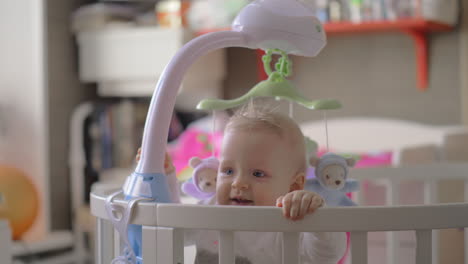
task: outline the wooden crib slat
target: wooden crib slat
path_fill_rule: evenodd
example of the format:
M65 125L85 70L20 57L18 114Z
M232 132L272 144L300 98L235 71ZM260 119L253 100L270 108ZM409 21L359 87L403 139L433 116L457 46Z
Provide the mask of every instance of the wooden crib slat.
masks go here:
M152 236L156 236L156 243L148 244L143 244L143 254L145 254L145 250L150 251L156 252L156 256L153 261L149 261L144 257L144 263L147 264L163 263L178 264L184 264L184 230L177 228L164 228L160 227L155 230L152 230L153 233ZM143 233L144 237L146 231L144 228ZM157 248L154 246L157 245Z
M432 230L417 230L416 233L417 248L416 249L416 264L431 264L432 262Z
M398 233L394 232L386 232L386 260L388 264L397 264L396 258L397 256L399 244L398 243Z
M184 230L179 228L177 229L173 229L173 239L172 243L173 247L173 263L176 264L184 264Z
M431 180L425 180L424 183L424 203L427 204L434 204L438 202L438 192L437 188L438 184L438 182L439 181L430 179ZM433 230L432 233L432 264L438 264L439 256L438 244L439 240L439 231L437 230Z
M219 231L219 263L222 264L231 264L235 263L234 244L234 232L230 231Z
M114 247L113 249L114 241L114 229L112 224L108 221L101 218L97 218L96 231L96 248L95 257L97 264L104 264L111 263L114 255Z
M367 238L367 232L351 232L350 238L351 242L351 263L354 264L367 264L368 260L368 256L367 247L368 243Z
M295 232L283 232L283 239L282 243L283 255L282 263L284 264L288 264L290 263L295 264L299 263L299 250L298 252L299 244L299 233Z
M399 246L398 233L394 232L387 232L386 235L387 264L396 264L397 262L395 258L398 256L398 250ZM399 204L399 181L390 178L387 183L386 198L386 204L390 206Z
M157 231L158 233L158 227L144 226L142 228L142 256L144 263L152 264L156 263L156 260L158 256L157 253L157 248L159 248L158 241L158 236ZM167 263L169 262L164 262Z

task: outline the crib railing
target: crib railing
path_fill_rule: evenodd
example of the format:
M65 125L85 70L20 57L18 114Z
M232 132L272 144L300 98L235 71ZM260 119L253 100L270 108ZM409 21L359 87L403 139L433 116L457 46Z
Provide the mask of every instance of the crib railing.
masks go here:
M468 203L468 163L464 162L456 163L444 162L435 163L415 165L399 167L377 168L353 169L351 173L352 177L362 182L369 180L374 182L379 182L386 187L386 205L392 206L400 204L400 184L405 181L419 180L423 182L424 186L424 196L423 198L424 204L434 204L439 202L437 184L443 180L464 180L464 201ZM386 232L387 264L394 264L398 263L396 258L399 254L398 235L396 232ZM433 264L437 264L439 256L438 252L439 232L435 230L432 235L432 254ZM468 229L465 229L465 246L464 244L465 258L464 263L468 264ZM357 204L362 204L363 199L362 192L358 192L356 198Z
M376 207L372 206L337 208L323 208L301 221L293 222L286 220L281 213L281 209L273 207L256 207L212 206L145 203L141 202L136 208L132 223L143 225L143 258L146 264L184 263L184 229L206 229L219 231L219 251L220 263L234 263L234 231L283 232L283 263L300 263L298 252L298 232L351 232L351 263L367 263L367 232L415 230L416 236L416 264L433 263L433 231L439 229L468 227L468 203L395 206ZM393 192L391 188L398 188L397 183L402 180L421 179L431 185L442 179L468 179L468 164L440 164L436 166L415 166L403 168L361 170L362 174L352 174L361 180L381 178L388 182L389 192ZM120 240L109 222L104 208L105 198L109 193L97 193L91 194L91 211L97 218L97 246L96 257L97 263L109 263L120 251ZM124 205L125 201L117 199L115 203ZM428 196L434 188L426 188ZM244 221L247 219L257 219L260 221ZM400 178L402 172L409 176ZM465 231L465 249L467 239ZM372 171L376 174L366 174Z

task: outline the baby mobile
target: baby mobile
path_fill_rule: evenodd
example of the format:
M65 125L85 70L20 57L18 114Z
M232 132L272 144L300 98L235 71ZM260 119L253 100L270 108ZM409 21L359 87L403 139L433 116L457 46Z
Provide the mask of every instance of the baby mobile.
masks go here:
M259 83L244 95L238 98L229 100L213 99L209 99L203 100L197 105L197 109L213 111L213 118L215 115L215 111L237 107L246 103L252 103L254 97L272 97L278 100L285 100L289 101L289 116L293 119L293 102L297 103L311 110L324 110L337 109L342 106L338 101L331 99L326 99L311 101L307 99L298 93L293 83L287 79L292 73L292 61L284 51L277 49L268 49L262 59L265 72L268 76L267 79ZM182 189L184 193L199 199L211 198L214 194L216 174L218 169L219 163L213 152L211 157L204 159L193 157L190 161L190 165L194 170L191 178L183 184ZM317 150L317 146L316 142L308 138L304 138L307 148L307 153L311 155ZM280 56L274 65L274 70L271 69L271 63L275 54ZM214 119L213 119L213 134L215 130Z
M230 108L244 103L254 97L265 96L297 103L312 110L338 109L341 105L335 100L320 100L310 101L301 96L290 81L285 78L292 73L288 54L310 57L316 56L326 44L326 37L320 21L314 16L314 12L296 0L255 0L241 10L232 25L232 30L209 33L198 37L185 44L171 60L160 77L150 104L143 135L141 157L134 172L128 176L122 190L107 197L106 206L107 214L123 241L122 256L115 259L112 263L143 263L142 240L142 225L129 224L135 203L144 200L159 203L173 202L169 189L171 175L165 175L164 163L167 140L167 134L179 87L188 68L200 57L214 50L229 47L241 47L266 50L265 71L269 74L268 79L259 83L244 96L233 100L206 100L201 102L197 108L212 111ZM191 164L202 172L217 166L215 162L194 159ZM275 65L275 71L271 71L268 61L275 52L282 58ZM114 203L115 198L123 199L126 203ZM183 262L181 258L174 262Z

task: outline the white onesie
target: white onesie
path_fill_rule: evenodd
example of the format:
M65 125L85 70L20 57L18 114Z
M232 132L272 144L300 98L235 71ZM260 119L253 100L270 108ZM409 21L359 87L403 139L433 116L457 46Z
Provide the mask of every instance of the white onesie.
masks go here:
M282 234L277 232L234 232L234 238L236 259L235 264L268 264L281 263L282 257ZM321 233L300 233L299 251L300 257L300 263L309 264L336 264L344 256L346 249L346 234L342 232L333 233L329 232ZM195 261L196 264L218 264L218 232L211 230L185 230L185 245L191 245L195 244L197 248L197 253ZM214 204L212 199L207 202L203 202L203 204Z

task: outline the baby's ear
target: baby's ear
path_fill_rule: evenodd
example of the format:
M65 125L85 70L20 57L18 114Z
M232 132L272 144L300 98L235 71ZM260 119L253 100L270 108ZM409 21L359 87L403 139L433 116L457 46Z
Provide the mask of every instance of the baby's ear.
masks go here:
M321 159L315 156L311 157L309 160L309 164L313 167L317 167L318 164L320 160Z
M200 158L196 157L192 157L189 162L190 167L195 168L202 162Z
M299 190L303 190L304 189L305 181L305 173L301 172L294 176L293 181L290 187L290 192L293 191Z
M346 158L346 162L349 167L353 167L354 166L356 162L355 159L351 158Z

